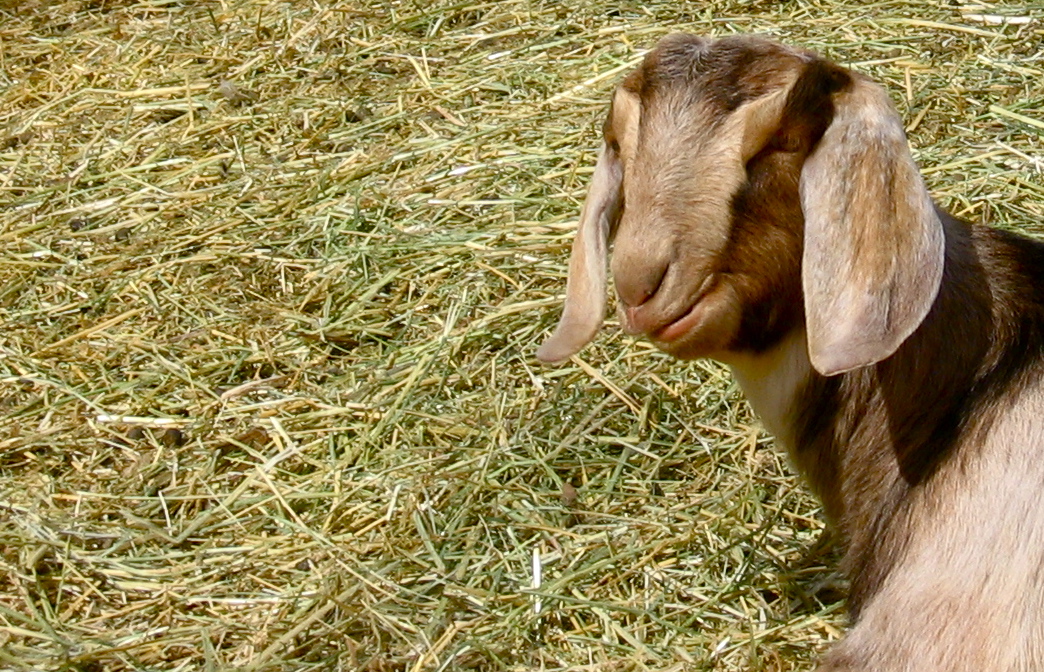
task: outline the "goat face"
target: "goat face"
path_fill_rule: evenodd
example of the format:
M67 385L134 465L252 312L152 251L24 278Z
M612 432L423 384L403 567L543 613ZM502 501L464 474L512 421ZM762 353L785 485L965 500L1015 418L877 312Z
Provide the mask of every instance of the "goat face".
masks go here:
M885 359L918 327L936 297L943 267L943 230L908 150L901 123L883 91L867 79L806 52L750 36L709 40L685 34L665 37L615 91L600 152L572 252L565 311L556 331L537 354L544 361L564 360L593 338L604 317L607 247L613 242L612 267L622 326L629 332L646 334L660 349L681 358L710 356L729 361L730 356L766 349L795 329L806 328L811 362L821 374L835 374Z

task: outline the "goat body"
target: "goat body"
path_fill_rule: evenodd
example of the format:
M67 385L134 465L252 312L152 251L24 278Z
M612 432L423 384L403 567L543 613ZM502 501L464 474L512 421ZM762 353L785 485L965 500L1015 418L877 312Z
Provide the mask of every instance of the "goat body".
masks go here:
M544 362L564 360L592 339L603 319L609 241L621 323L678 358L713 357L729 364L755 410L821 499L844 543L853 627L823 660L819 672L1007 672L1044 670L1044 316L1044 243L958 220L935 207L910 156L901 122L882 89L868 79L804 51L754 37L708 39L675 34L664 39L616 91L571 259L565 311L556 331L537 354Z

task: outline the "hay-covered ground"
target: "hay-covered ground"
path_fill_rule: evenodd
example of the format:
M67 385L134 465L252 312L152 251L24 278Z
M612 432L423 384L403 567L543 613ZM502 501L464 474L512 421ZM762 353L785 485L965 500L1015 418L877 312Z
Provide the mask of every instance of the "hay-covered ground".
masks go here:
M714 35L753 30L812 47L885 82L908 123L917 155L940 202L969 219L1044 232L1044 8L1041 3L886 2L557 2L550 0L297 2L152 0L6 1L0 13L0 670L122 670L801 670L844 629L843 589L817 507L751 415L724 368L710 362L677 363L608 326L593 345L563 368L538 367L532 353L559 315L567 253L611 87L657 38L677 28ZM534 591L534 559L542 569L542 586Z

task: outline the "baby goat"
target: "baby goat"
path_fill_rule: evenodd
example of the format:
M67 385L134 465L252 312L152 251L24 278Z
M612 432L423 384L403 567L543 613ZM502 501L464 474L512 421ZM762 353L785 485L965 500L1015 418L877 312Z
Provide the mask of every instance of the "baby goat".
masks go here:
M844 543L853 627L822 661L818 672L1012 672L1044 669L1044 244L1003 231L966 224L934 205L907 147L903 126L885 91L865 77L804 51L752 36L711 39L674 34L662 40L615 91L600 151L572 250L564 314L537 356L548 363L567 359L592 339L603 321L609 241L621 323L628 332L645 335L660 349L679 358L714 357L730 366L753 407L818 495Z

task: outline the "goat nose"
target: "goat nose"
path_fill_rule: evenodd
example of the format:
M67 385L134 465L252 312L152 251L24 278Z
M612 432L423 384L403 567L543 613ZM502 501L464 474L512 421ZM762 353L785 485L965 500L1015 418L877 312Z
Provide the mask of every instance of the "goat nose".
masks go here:
M667 270L667 265L646 266L618 275L616 279L617 294L620 300L621 325L626 332L634 334L644 333L649 326L648 322L650 318L647 303L656 293L662 284Z
M635 269L630 269L625 273L617 275L615 282L618 297L629 310L642 305L657 292L666 274L667 265L656 265L654 266L645 266Z

